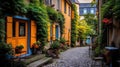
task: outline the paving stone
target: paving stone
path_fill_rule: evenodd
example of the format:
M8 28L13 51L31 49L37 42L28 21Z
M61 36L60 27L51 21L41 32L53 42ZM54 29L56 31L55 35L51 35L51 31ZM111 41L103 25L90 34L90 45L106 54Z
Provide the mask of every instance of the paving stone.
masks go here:
M61 54L60 53L60 58L55 61L54 63L44 66L45 67L91 67L92 66L91 63L92 65L92 60L89 55L89 47L75 47L77 48L73 48L69 49Z

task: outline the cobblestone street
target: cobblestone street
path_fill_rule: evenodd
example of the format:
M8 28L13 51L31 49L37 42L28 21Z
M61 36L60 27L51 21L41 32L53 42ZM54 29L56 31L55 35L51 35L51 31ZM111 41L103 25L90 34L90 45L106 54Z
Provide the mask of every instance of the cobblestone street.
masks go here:
M89 47L77 47L75 48L69 49L66 51L62 53L61 54L59 59L58 59L53 63L43 67L91 67L92 62L90 57L89 56L89 50L88 52Z

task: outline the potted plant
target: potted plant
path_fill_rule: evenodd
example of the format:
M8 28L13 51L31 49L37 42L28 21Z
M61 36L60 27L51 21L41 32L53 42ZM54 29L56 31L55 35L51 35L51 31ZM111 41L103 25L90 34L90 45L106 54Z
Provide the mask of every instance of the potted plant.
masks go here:
M65 46L66 40L64 38L60 38L60 48L63 49L64 49L66 45Z
M17 45L15 48L15 52L16 54L21 53L21 52L24 47L23 45Z
M56 56L57 59L58 57L60 45L59 41L54 41L52 45L51 43L51 48Z
M37 50L39 50L41 42L40 41L36 41L32 46L32 53L35 54L37 53Z
M39 48L40 44L41 44L40 41L36 41L33 45L33 48Z
M65 44L66 40L64 38L60 38L60 43Z

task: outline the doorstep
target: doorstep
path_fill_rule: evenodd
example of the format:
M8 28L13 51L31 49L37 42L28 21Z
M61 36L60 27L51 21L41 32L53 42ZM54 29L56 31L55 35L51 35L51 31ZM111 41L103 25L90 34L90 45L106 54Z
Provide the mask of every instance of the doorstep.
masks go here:
M52 58L50 57L45 57L41 59L31 63L28 65L26 66L29 67L40 67L47 63L48 62L52 61Z

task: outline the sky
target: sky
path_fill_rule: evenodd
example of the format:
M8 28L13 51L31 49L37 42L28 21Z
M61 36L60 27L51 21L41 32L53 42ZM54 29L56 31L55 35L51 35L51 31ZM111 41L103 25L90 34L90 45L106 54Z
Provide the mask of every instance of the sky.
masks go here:
M91 3L92 0L77 0L81 3Z

